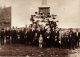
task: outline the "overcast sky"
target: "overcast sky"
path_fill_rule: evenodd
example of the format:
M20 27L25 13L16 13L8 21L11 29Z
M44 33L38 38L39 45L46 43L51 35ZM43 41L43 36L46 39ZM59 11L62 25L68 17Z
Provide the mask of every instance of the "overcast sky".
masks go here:
M58 15L57 18L59 21L58 25L59 24L58 26L64 28L72 27L73 28L80 28L80 0L47 0L47 5L50 6L50 10L51 14L57 14ZM0 0L0 6L4 7L5 6L11 6L12 8L12 26L16 26L21 27L25 26L25 25L30 23L29 19L30 21L30 16L32 13L33 15L35 11L38 11L38 7L41 6L41 0Z

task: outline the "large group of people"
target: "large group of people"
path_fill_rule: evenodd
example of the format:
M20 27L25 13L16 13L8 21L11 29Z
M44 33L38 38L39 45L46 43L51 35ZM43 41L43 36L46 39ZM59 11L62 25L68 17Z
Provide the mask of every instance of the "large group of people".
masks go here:
M75 49L75 48L79 47L80 32L77 30L75 32L71 29L69 29L65 32L61 30L63 29L58 29L60 28L53 30L55 29L51 30L49 27L47 28L40 26L38 28L34 28L30 26L26 28L14 28L14 27L10 29L11 28L3 29L3 27L0 31L0 44L3 45L4 45L5 41L7 45L8 44L22 44L34 46L39 46L40 48L44 47L48 47L61 48Z

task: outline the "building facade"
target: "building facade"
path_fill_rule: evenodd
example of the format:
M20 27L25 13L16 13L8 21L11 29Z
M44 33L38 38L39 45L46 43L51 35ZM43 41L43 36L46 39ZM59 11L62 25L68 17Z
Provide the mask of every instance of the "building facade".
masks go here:
M7 7L5 8L1 8L0 11L0 29L4 28L11 27L11 7Z

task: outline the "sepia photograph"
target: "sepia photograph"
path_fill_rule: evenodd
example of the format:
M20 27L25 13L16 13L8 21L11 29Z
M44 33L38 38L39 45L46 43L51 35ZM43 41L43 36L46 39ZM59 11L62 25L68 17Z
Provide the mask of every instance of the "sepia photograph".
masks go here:
M0 0L0 57L80 57L80 0Z

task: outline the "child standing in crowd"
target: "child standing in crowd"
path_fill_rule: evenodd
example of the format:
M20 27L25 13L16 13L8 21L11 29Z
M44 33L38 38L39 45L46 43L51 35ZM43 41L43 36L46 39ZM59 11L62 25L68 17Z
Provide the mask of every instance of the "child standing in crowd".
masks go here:
M40 33L39 42L39 47L42 48L43 38L41 34Z

